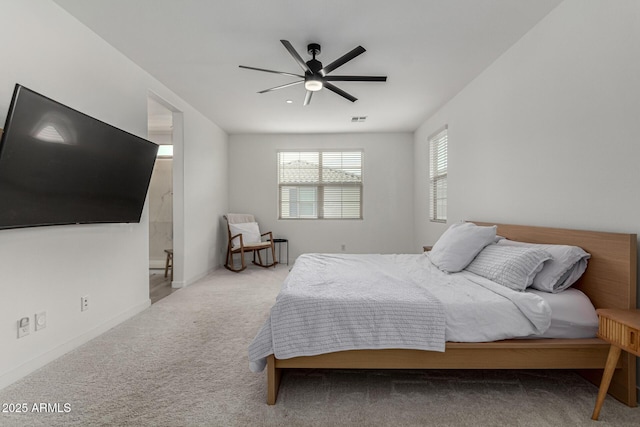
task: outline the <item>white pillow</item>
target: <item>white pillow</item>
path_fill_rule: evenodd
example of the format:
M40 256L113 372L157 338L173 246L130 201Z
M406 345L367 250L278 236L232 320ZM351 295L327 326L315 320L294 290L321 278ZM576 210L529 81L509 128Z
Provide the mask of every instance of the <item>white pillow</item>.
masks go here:
M242 234L243 243L246 245L253 243L257 243L261 242L261 237L257 221L256 222L229 224L230 231L232 237L238 234ZM240 240L238 236L232 240L232 247L240 247Z
M556 293L568 288L572 285L580 278L587 268L587 261L591 255L578 246L544 244L535 244L504 239L498 242L498 245L517 247L525 247L541 249L545 250L552 255L552 259L546 262L542 270L537 274L532 283L531 287L538 290L546 292Z
M467 266L465 270L491 280L516 291L524 291L533 281L535 276L543 267L544 262L552 258L551 254L543 249L509 246L493 244L484 248L471 263Z
M458 272L464 269L476 256L483 248L494 241L496 237L496 226L478 226L472 223L455 223L447 229L435 244L429 254L430 259L440 270L447 272Z

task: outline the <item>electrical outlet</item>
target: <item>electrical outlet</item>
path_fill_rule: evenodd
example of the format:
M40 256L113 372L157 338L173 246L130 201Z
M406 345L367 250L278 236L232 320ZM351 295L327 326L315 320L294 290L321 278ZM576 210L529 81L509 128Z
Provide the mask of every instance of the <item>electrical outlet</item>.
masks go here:
M30 322L29 317L24 317L17 321L18 329L18 338L21 338L29 334L30 330Z
M43 312L35 314L35 324L34 328L36 332L37 331L45 328L47 319L46 318L46 312Z
M81 311L85 311L89 309L89 296L87 295L81 297Z

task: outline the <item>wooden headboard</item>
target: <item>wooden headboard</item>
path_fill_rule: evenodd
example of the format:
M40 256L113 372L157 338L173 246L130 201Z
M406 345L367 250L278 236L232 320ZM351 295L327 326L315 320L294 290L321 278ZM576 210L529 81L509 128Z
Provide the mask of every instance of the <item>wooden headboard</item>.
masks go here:
M528 226L497 224L497 234L512 240L534 243L543 243L573 245L581 247L591 255L586 272L574 286L584 292L590 299L596 308L613 308L632 309L636 308L636 302L637 284L636 280L637 268L637 234L612 233ZM493 225L493 223L471 221L479 225Z

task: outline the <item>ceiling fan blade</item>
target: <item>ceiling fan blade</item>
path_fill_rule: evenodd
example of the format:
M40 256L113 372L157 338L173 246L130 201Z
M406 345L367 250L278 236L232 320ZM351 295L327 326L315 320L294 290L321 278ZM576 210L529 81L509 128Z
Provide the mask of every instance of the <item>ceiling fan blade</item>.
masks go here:
M349 81L370 82L386 82L388 76L339 76L333 75L335 76L326 76L323 78L327 81Z
M259 93L264 93L280 89L296 85L304 82L304 80L300 80L302 81L298 81L282 85L274 87L257 92Z
M305 62L300 56L288 40L280 40L281 42L285 47L294 59L306 73L309 72L307 73L314 74Z
M272 73L289 76L295 77L304 78L304 76L296 74L271 70L246 66L241 65L238 67L242 68L252 70L267 72Z
M308 105L310 102L313 92L307 90L306 93L303 105L304 106Z
M353 96L332 84L328 82L324 82L324 87L341 96L347 99L352 102L354 102L358 99Z
M326 75L335 69L341 66L347 62L353 59L366 51L362 46L358 46L349 52L328 65L324 67L324 68L320 70L320 74L324 76Z

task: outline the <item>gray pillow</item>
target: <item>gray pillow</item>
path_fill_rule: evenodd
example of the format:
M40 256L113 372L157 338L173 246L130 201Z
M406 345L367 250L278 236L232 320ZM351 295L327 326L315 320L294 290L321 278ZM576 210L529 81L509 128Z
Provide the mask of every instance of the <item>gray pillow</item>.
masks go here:
M572 285L580 278L587 268L587 262L591 255L579 247L566 245L536 244L503 239L498 242L499 245L540 249L546 250L552 255L552 259L546 262L543 268L535 277L531 286L532 288L546 292L556 293L566 289Z
M496 226L478 226L472 223L457 223L452 225L446 230L435 244L429 254L430 260L441 270L447 272L458 272L464 269L485 246L494 242L496 235Z
M465 270L486 278L516 291L524 291L533 281L535 276L543 267L544 262L552 258L550 253L541 249L499 245L493 244L484 248L472 262L467 266Z

